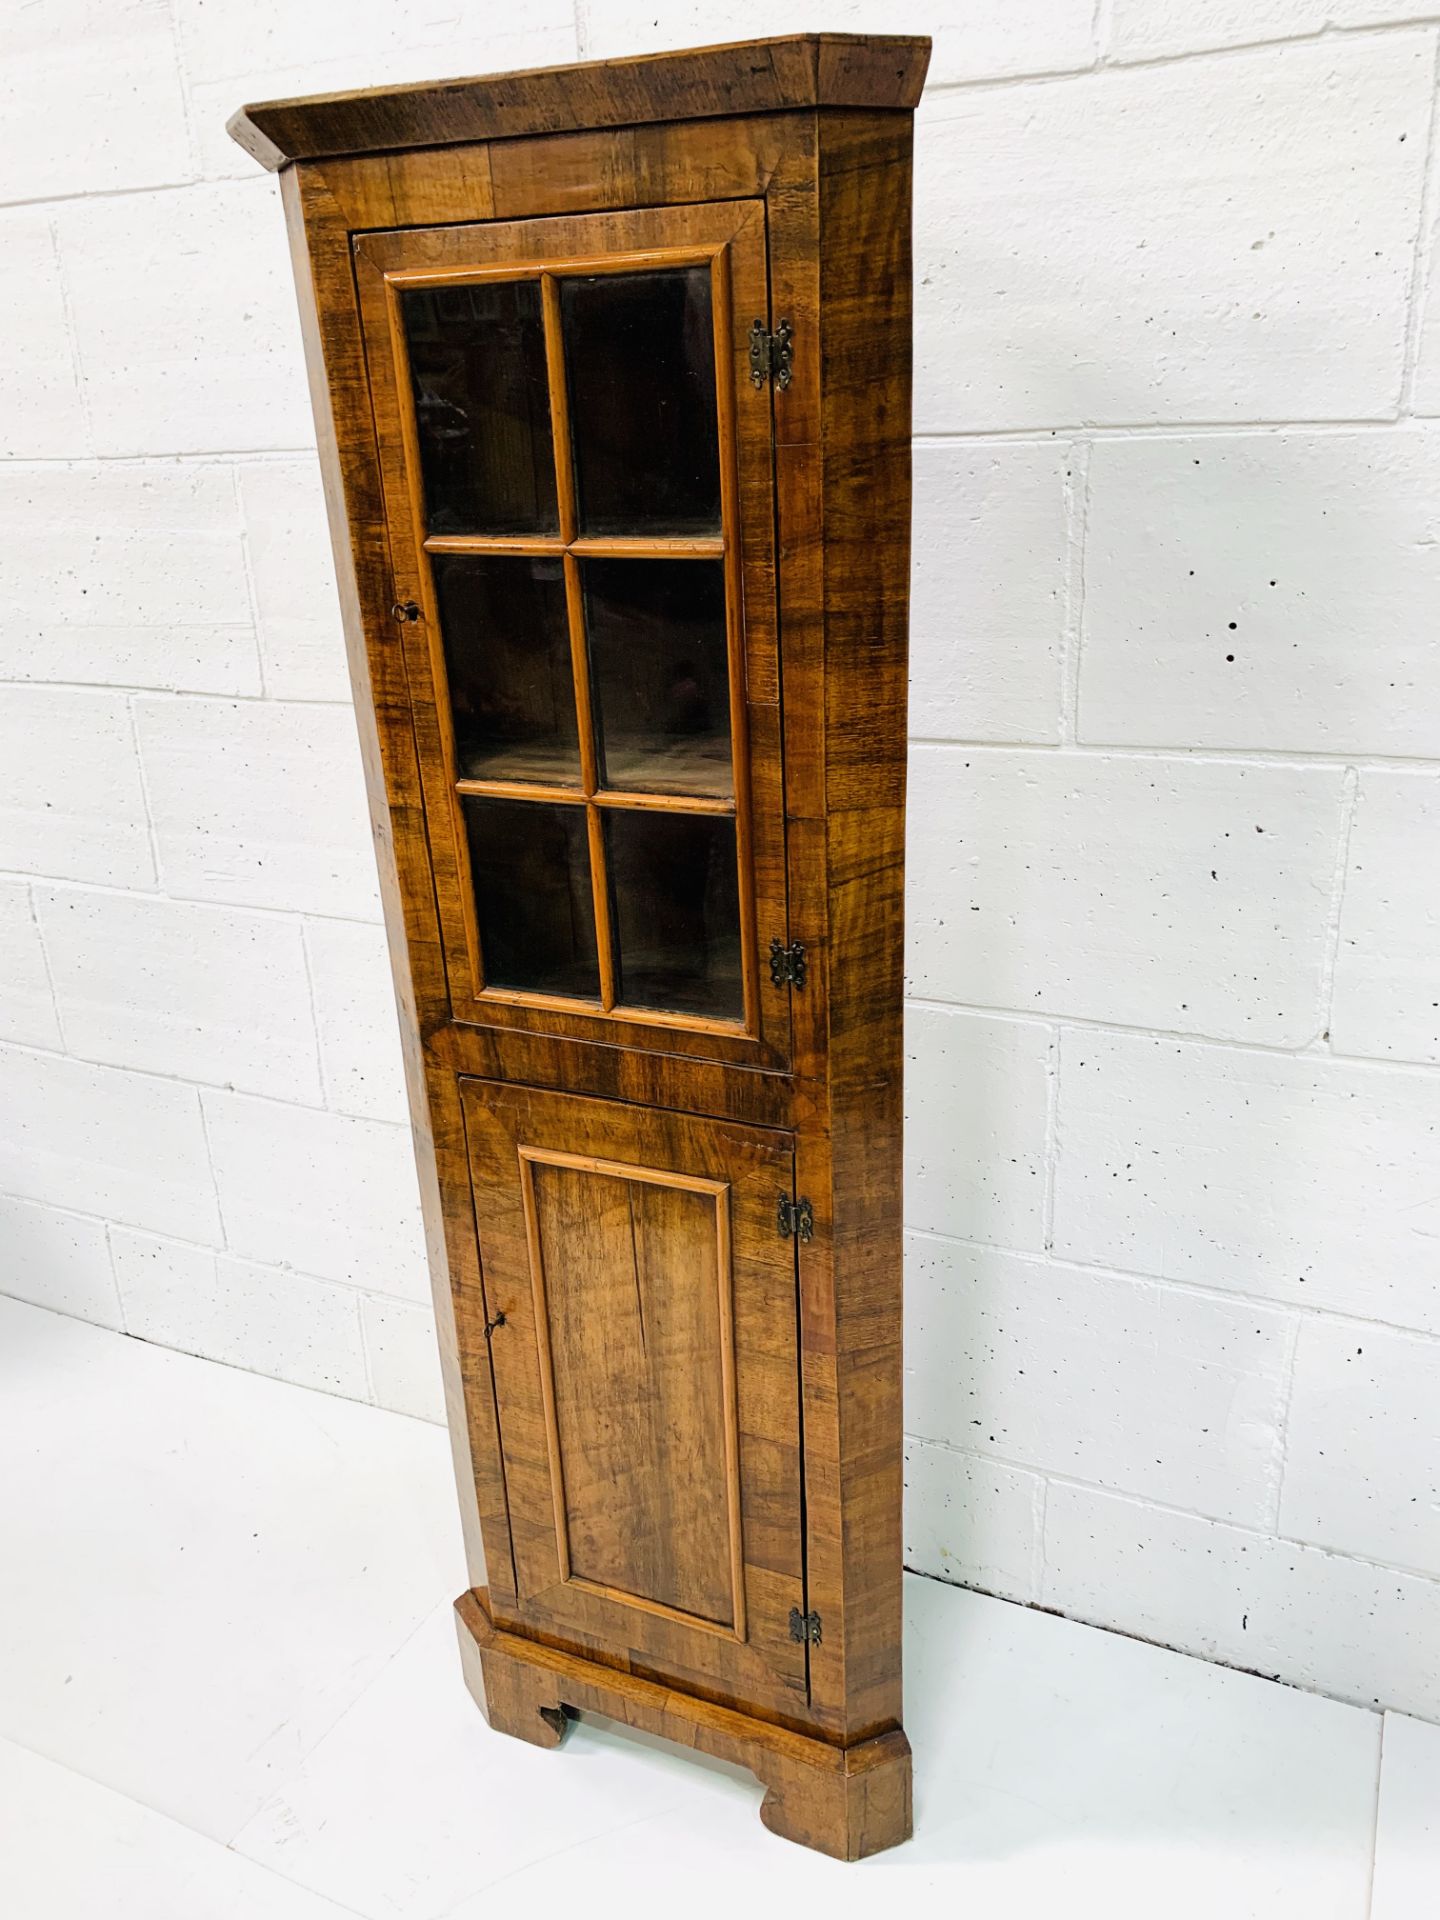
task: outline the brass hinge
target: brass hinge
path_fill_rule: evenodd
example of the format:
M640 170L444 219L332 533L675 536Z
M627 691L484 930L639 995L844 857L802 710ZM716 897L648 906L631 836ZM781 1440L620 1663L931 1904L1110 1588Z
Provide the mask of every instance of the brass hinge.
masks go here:
M749 336L750 375L753 388L762 389L768 378L781 390L788 388L792 375L792 329L788 320L781 320L772 333L761 318L753 321Z
M777 936L771 939L769 955L769 967L772 984L779 987L789 984L799 988L804 986L806 978L806 950L802 942L797 941L787 945Z
M789 1195L782 1193L778 1196L776 1215L777 1232L782 1236L795 1238L808 1243L813 1239L814 1217L812 1204L808 1198L792 1199Z
M789 1636L793 1641L801 1643L820 1644L822 1640L822 1626L821 1617L818 1612L802 1612L797 1608L792 1608L789 1617Z

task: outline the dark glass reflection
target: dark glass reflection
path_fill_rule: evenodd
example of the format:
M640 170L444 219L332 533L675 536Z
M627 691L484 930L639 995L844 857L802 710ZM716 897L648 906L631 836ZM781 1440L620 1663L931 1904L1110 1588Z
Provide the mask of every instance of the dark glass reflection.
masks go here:
M414 288L400 292L401 313L408 345L428 532L496 534L557 531L558 518L540 291L538 281L490 282L459 286Z
M560 293L580 532L595 535L719 532L720 482L709 269L695 268L562 279Z
M605 559L584 561L581 568L595 720L603 784L620 789L724 797L733 795L723 563L718 561Z
M598 1000L598 971L585 808L464 795L461 800L467 831L485 985Z
M576 713L562 562L557 559L442 554L434 557L434 574L454 725L457 769L461 777L578 785L580 774Z
M618 998L625 1005L739 1019L743 1011L735 824L730 817L610 810L605 821L617 964Z

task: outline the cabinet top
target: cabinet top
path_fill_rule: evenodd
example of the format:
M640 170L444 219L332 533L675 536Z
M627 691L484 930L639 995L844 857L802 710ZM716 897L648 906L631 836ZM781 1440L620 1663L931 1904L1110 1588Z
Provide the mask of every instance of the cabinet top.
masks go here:
M629 58L267 102L243 107L227 122L231 137L272 172L297 161L659 122L826 107L912 110L918 102L931 52L928 37L819 34L787 36Z

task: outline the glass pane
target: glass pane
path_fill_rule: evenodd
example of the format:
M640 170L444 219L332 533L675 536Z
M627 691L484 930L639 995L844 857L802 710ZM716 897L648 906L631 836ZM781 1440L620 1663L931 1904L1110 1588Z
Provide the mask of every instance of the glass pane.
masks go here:
M574 689L562 564L559 560L446 554L434 556L434 574L454 724L457 768L461 777L579 784L580 772Z
M605 821L617 956L618 996L622 1004L739 1019L743 1014L735 824L732 818L655 812L608 811Z
M560 293L580 532L593 535L718 533L720 526L719 456L709 270L703 267L560 280Z
M411 289L399 295L408 346L429 533L525 533L557 531L558 519L544 339L539 283L528 281Z
M598 999L599 987L585 808L464 795L461 801L467 829L485 985Z
M614 788L729 798L733 793L723 563L718 561L584 560L582 574L594 711L603 783Z

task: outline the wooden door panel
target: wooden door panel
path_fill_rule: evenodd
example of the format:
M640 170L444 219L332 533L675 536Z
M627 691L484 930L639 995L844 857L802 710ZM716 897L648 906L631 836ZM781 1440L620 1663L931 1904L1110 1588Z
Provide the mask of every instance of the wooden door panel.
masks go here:
M582 1167L525 1147L521 1156L532 1242L532 1286L544 1294L536 1323L549 1357L542 1355L542 1389L549 1392L547 1420L557 1498L557 1532L571 1581L721 1625L743 1624L729 1267L724 1183L680 1187L635 1177L617 1164Z
M764 203L733 202L356 234L354 255L383 483L395 605L410 611L401 628L452 1008L465 1021L777 1068L790 1062L790 993L770 983L763 957L789 934L775 593L773 451L769 395L750 384L749 327L769 313ZM578 437L597 386L664 359L642 326L623 329L587 373L570 365L569 293L699 275L712 323L706 408L713 431L719 506L712 531L587 530ZM527 418L526 432L554 453L554 477L523 531L454 532L441 525L425 495L422 415L463 420L453 395L420 391L401 304L411 297L497 299L528 297L533 379L547 388L550 424ZM471 629L545 664L530 687L512 666L486 668L504 688L462 686L446 646ZM472 764L463 738L479 705L491 724L538 729L546 736ZM617 472L637 463L636 448L610 448ZM487 444L507 445L522 423L508 419ZM516 851L516 832L528 826L536 846ZM501 591L527 561L533 572ZM646 449L670 444L652 431Z
M801 1710L807 1683L805 1649L790 1638L789 1610L804 1607L797 1337L793 1243L776 1230L776 1200L794 1186L791 1135L496 1083L462 1081L521 1625L625 1648L646 1667L710 1679L758 1710Z

